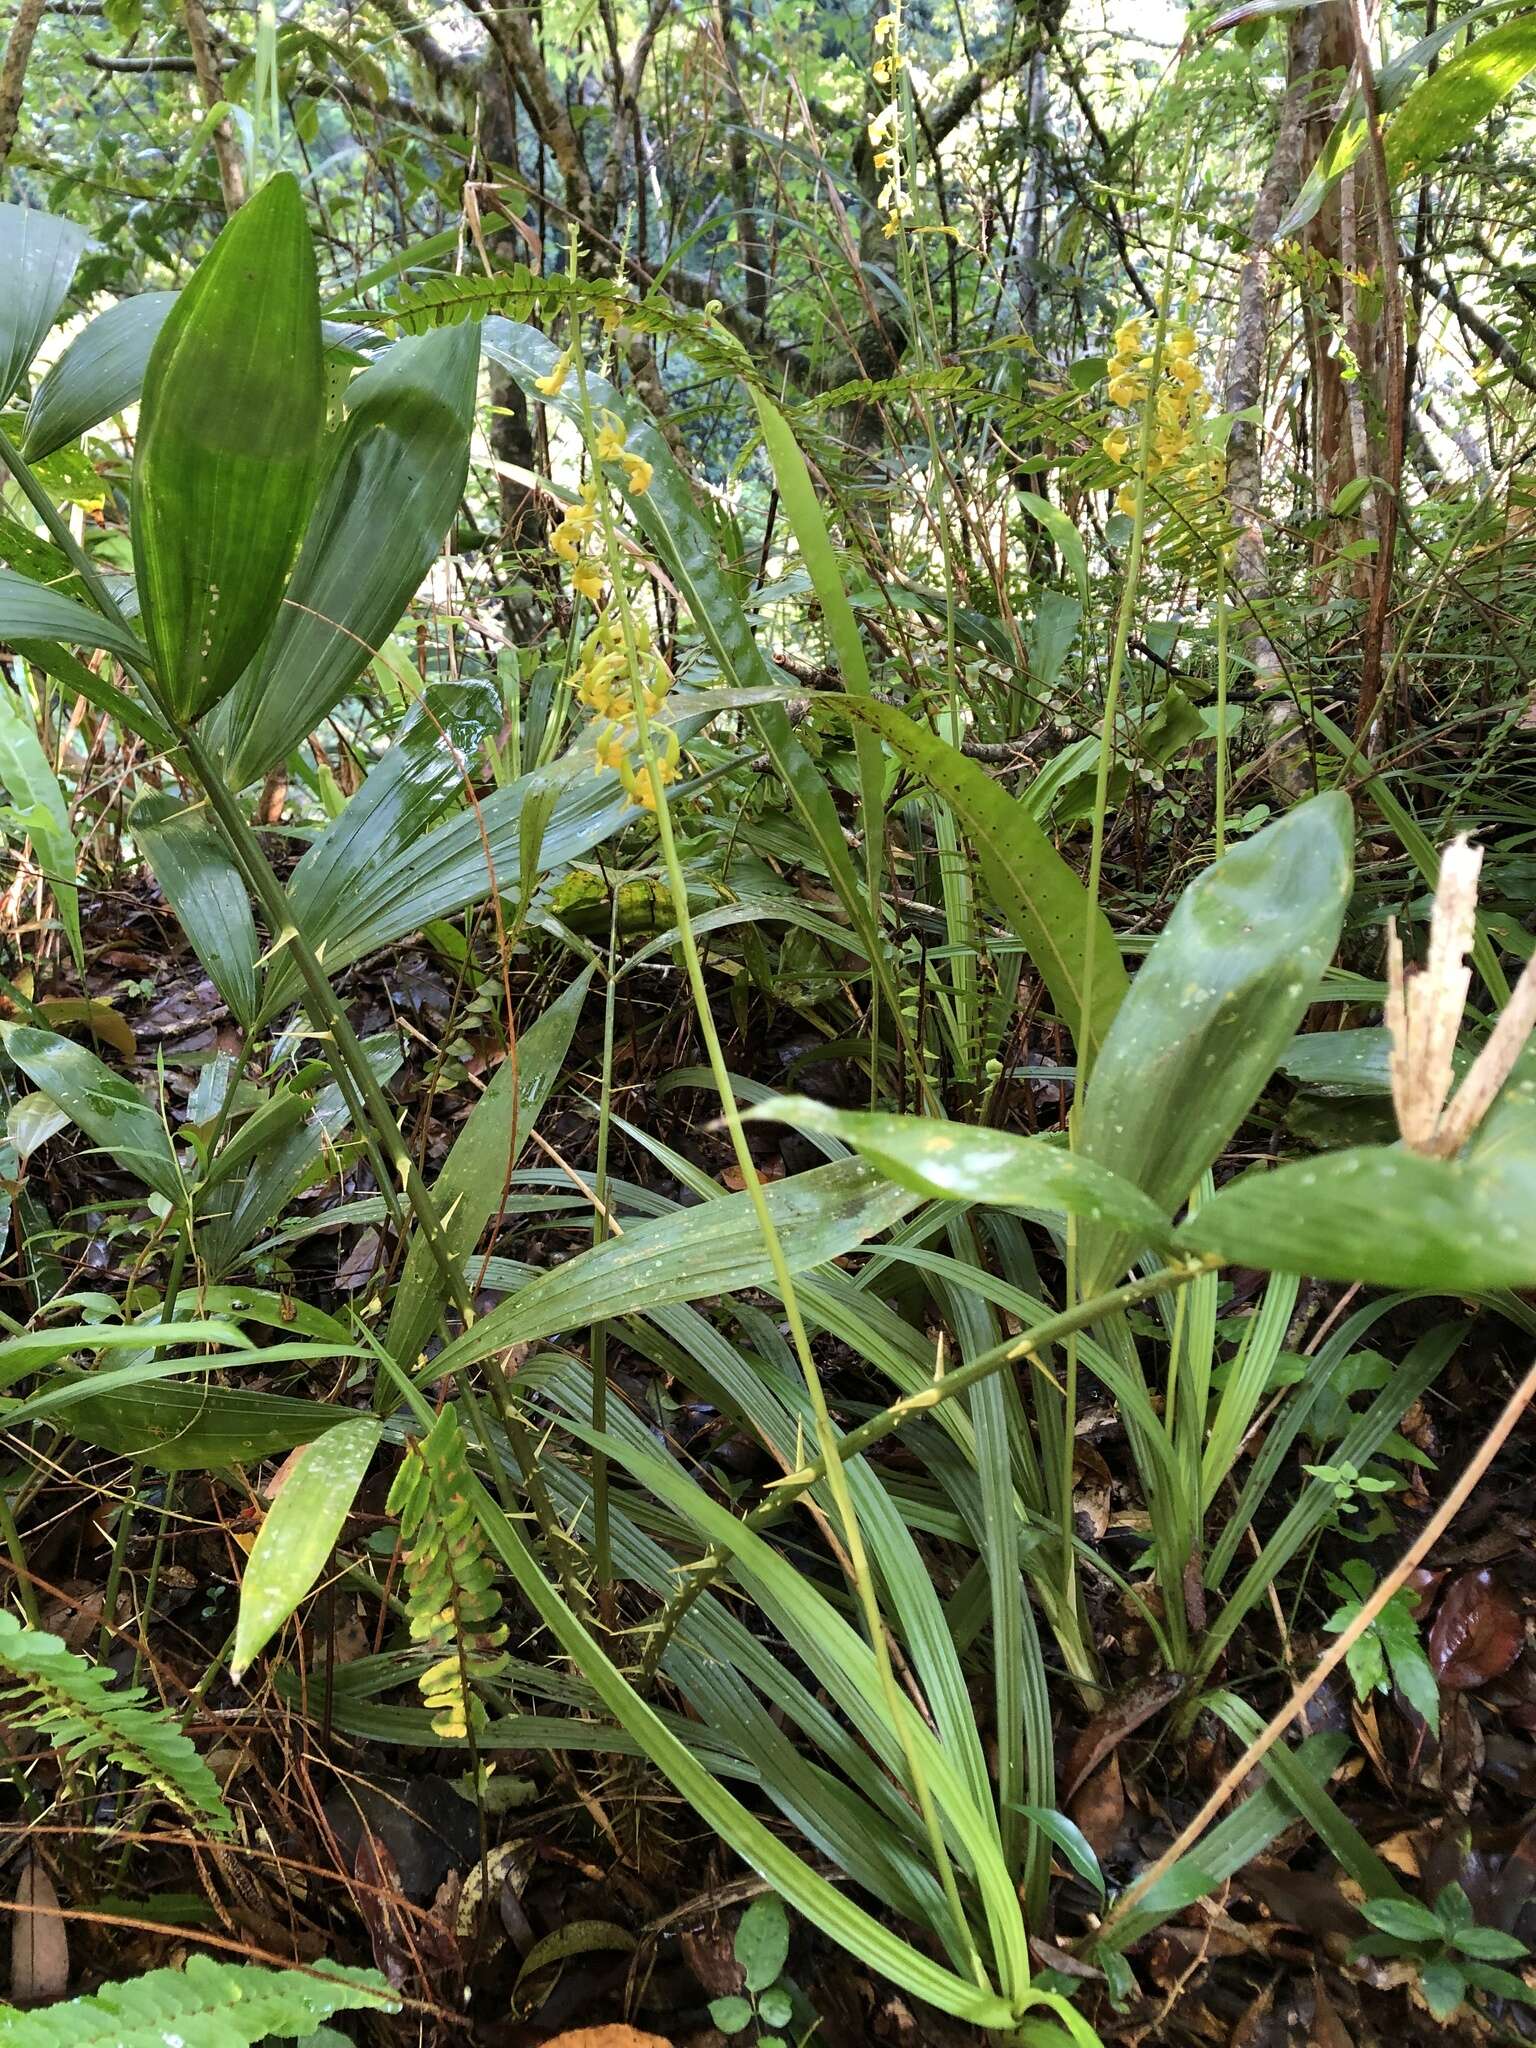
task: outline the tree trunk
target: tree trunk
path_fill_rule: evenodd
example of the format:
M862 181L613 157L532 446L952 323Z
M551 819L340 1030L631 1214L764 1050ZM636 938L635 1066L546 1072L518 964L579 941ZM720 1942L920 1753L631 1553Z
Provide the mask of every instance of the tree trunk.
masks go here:
M210 29L202 0L183 0L183 16L201 96L206 109L213 109L223 97L217 64L213 53ZM246 195L244 173L230 120L225 116L214 127L213 141L226 214L231 214L243 204Z
M44 11L44 0L21 0L7 44L3 65L0 69L0 168L5 164L16 133L26 71L35 35Z
M545 516L533 489L497 470L502 549L516 560L520 573L535 585L548 584ZM492 414L488 438L497 462L538 474L539 465L529 405L519 383L493 364L488 372ZM514 170L518 163L516 112L506 65L494 47L487 58L479 95L481 153L487 174L494 180L498 165ZM487 216L486 249L493 262L509 264L519 252L514 231L504 223L493 229ZM525 637L520 628L538 623L525 618L526 607L510 606L508 622L516 637Z
M1308 115L1324 34L1323 14L1334 11L1339 0L1330 0L1327 8L1307 8L1292 18L1288 41L1287 86L1274 147L1252 218L1249 247L1240 278L1236 324L1222 402L1225 412L1243 412L1263 405L1270 324L1273 245L1280 223L1301 186L1307 154ZM1236 531L1232 576L1234 596L1240 610L1240 630L1259 693L1285 682L1284 662L1267 626L1270 586L1262 515L1263 445L1259 423L1240 419L1233 427L1227 453L1227 503ZM1300 729L1294 704L1284 698L1271 706L1274 781L1291 795L1303 785L1305 764L1298 746Z

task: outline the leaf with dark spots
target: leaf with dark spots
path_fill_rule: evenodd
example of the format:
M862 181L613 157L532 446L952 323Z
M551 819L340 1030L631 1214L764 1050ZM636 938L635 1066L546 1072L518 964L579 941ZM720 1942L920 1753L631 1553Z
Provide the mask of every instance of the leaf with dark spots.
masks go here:
M1451 1582L1443 1597L1429 1636L1429 1658L1442 1687L1457 1690L1477 1689L1510 1669L1524 1644L1524 1628L1520 1611L1501 1581L1486 1569L1460 1574Z
M1183 1689L1183 1680L1175 1674L1163 1674L1127 1691L1105 1708L1074 1741L1062 1771L1063 1797L1069 1800L1103 1760L1131 1734L1178 1697Z

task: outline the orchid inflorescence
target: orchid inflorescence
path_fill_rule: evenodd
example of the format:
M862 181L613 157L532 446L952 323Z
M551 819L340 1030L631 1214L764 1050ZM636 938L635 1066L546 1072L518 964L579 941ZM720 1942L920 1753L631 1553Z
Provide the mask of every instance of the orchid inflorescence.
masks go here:
M635 667L632 671L624 621L610 610L602 613L583 644L577 693L581 701L603 721L595 731L594 748L598 773L614 769L631 801L643 809L656 810L659 790L676 779L681 747L676 732L667 728L653 776L650 764L633 760L637 742L634 679L640 675L640 697L647 720L657 718L673 685L673 674L654 647L649 625L637 615L631 621Z
M1147 479L1164 478L1219 489L1224 481L1224 464L1199 433L1208 410L1209 395L1196 359L1197 339L1192 329L1181 324L1168 330L1160 351L1148 344L1143 317L1134 315L1121 323L1114 333L1114 351L1108 363L1108 396L1111 404L1129 416L1129 421L1113 426L1102 440L1103 453L1119 466L1135 465L1141 444L1139 411L1150 399L1154 408L1146 466ZM1120 482L1115 501L1117 511L1133 515L1136 508L1136 480L1133 473Z
M871 70L875 83L890 90L892 96L868 124L867 132L876 171L883 175L876 201L885 215L883 231L887 239L896 236L913 212L913 203L904 181L900 129L900 106L897 94L897 80L904 60L899 48L900 17L895 11L882 14L875 23L874 35L878 53Z

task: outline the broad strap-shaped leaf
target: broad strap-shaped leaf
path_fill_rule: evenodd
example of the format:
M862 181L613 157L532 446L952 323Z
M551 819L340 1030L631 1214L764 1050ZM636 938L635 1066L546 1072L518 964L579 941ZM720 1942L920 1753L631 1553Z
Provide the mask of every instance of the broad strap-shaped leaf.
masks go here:
M1233 1181L1179 1231L1179 1243L1246 1265L1331 1280L1463 1294L1536 1286L1536 1110L1523 1100L1500 1109L1484 1137L1459 1160L1430 1159L1400 1146L1360 1146L1289 1164L1272 1171L1254 1170Z
M467 1259L501 1200L518 1157L560 1075L592 976L588 967L517 1041L516 1057L504 1060L462 1128L432 1189L452 1259ZM387 1343L392 1356L407 1369L412 1368L433 1327L444 1296L436 1264L419 1232L413 1232L389 1325Z
M410 712L393 743L334 822L305 853L288 885L293 920L316 945L326 944L363 886L382 866L414 846L445 808L464 793L483 739L500 723L502 709L499 689L487 680L434 684ZM286 961L277 970L276 981L286 991L296 972ZM282 999L274 989L274 1005Z
M88 238L86 231L71 222L35 209L12 204L0 204L0 276L5 282L0 294L0 405L8 401L54 323L66 295Z
M128 628L26 576L0 568L0 638L13 645L37 641L55 641L76 646L104 649L135 665L149 665L149 652Z
M1387 125L1385 143L1388 172L1394 181L1413 174L1460 145L1536 67L1536 19L1526 13L1479 36L1440 69L1419 83Z
M822 699L873 730L948 804L973 847L985 887L1038 970L1063 1021L1079 1041L1084 971L1084 935L1091 930L1094 953L1094 992L1089 1045L1077 1044L1080 1067L1090 1068L1129 985L1112 930L1099 910L1089 920L1087 890L1023 802L1010 796L980 766L926 728L880 700Z
M1170 1240L1170 1222L1138 1188L1095 1161L1041 1138L931 1118L839 1110L807 1097L773 1097L745 1112L746 1120L773 1121L838 1138L895 1183L932 1199L1021 1208L1050 1215L1074 1215L1131 1231L1143 1245L1165 1247Z
M390 635L431 566L458 505L467 473L478 361L477 330L461 327L397 341L348 391L348 418L331 452L276 627L256 665L241 680L217 726L231 782L240 787L256 779L311 733L352 686Z
M814 588L845 690L864 699L872 695L872 684L858 622L846 590L839 561L806 460L785 417L755 385L747 385L782 504ZM855 739L862 807L867 818L880 815L885 770L878 739L864 727L855 727ZM880 896L884 835L871 833L866 836L866 868L872 896Z
M159 1471L214 1471L254 1464L313 1440L340 1424L342 1413L330 1404L195 1380L167 1379L119 1388L107 1394L85 1394L68 1409L69 1434L83 1443L133 1458Z
M308 1594L326 1564L366 1473L379 1439L382 1424L375 1418L358 1416L345 1421L320 1436L299 1455L264 1520L248 1558L242 1580L230 1676L238 1683L255 1657Z
M325 398L316 274L312 244L297 181L283 172L233 216L173 307L153 345L145 378L132 487L132 538L139 600L163 698L178 719L189 723L230 690L269 635L309 508L325 422Z
M236 1019L249 1030L257 1015L259 942L246 887L219 833L209 819L206 806L158 791L139 800L130 814L131 829L200 960Z
M580 745L546 771L528 773L481 801L477 808L450 816L416 841L381 848L364 869L348 873L349 886L329 899L323 915L312 905L305 913L305 932L332 972L374 950L483 899L496 887L510 892L520 876L526 807L554 782L557 796L539 841L539 866L547 873L579 858L633 821L634 811L615 776L594 776L590 746ZM270 969L268 1006L298 995L299 983L281 954Z
M1344 795L1312 798L1228 853L1185 890L1118 1012L1089 1085L1076 1132L1080 1151L1140 1187L1164 1215L1178 1210L1248 1112L1292 1037L1336 946L1352 883L1352 815ZM1079 1237L1081 1287L1091 1295L1114 1281L1137 1246L1122 1232L1092 1224Z
M30 838L35 859L45 873L81 979L85 970L76 881L78 848L64 795L37 733L30 708L0 676L0 790L9 801L12 823Z
M1298 195L1277 231L1277 239L1292 237L1315 218L1326 196L1367 148L1369 132L1362 93L1357 88L1323 146ZM1486 0L1484 4L1438 24L1432 31L1383 65L1375 76L1376 102L1383 117L1402 107L1427 69L1445 47L1478 22L1522 4L1522 0ZM1393 123L1389 119L1384 125L1389 149Z
M119 300L89 322L64 351L39 384L28 409L21 453L30 462L37 462L135 402L140 396L152 349L179 295L172 291L152 291Z
M773 1271L749 1195L743 1192L630 1227L622 1234L536 1277L482 1318L433 1359L433 1374L449 1374L510 1346L672 1303L773 1284ZM899 1221L917 1201L857 1160L842 1160L770 1185L764 1193L792 1273L825 1264Z
M153 346L179 295L173 291L151 291L117 301L87 325L42 380L28 410L22 452L29 461L38 461L135 403L141 395ZM328 362L358 363L354 343L369 330L324 320L321 325Z
M181 1202L185 1191L161 1113L151 1107L129 1081L114 1072L85 1047L55 1033L25 1025L0 1023L0 1039L13 1062L97 1144L122 1166L171 1203Z

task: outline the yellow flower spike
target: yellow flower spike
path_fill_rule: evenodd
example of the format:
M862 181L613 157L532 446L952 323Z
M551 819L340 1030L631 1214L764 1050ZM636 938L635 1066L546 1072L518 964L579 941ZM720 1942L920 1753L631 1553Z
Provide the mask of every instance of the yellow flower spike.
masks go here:
M624 306L617 302L609 302L600 308L597 316L600 324L606 334L612 335L623 322L625 311Z
M1165 354L1174 361L1188 360L1196 353L1197 341L1193 331L1187 327L1180 327L1170 333L1165 342Z
M889 12L876 19L873 32L876 41L894 41L898 32L898 16L893 12Z
M624 422L610 412L604 411L601 416L596 443L596 453L600 460L613 461L622 457L627 437L627 428Z
M894 130L898 119L898 107L892 102L880 110L868 123L866 132L868 139L872 145L878 144L890 137Z
M600 774L606 769L616 771L627 789L632 773L629 762L626 733L620 725L610 724L599 732L594 742L597 770Z
M595 604L601 603L604 587L604 575L598 564L589 560L583 560L577 566L572 577L573 590Z
M628 488L631 495L642 495L649 489L653 475L653 465L639 454L624 452L620 457L628 479Z
M568 515L552 533L550 543L553 553L562 560L573 565L578 561L579 548L584 535L584 528L573 524Z
M1136 486L1128 481L1120 486L1115 497L1115 511L1133 517L1136 509Z
M572 364L572 351L568 349L562 354L551 372L534 380L536 389L546 398L553 398L558 396L569 374Z
M1122 428L1116 428L1104 437L1102 445L1104 454L1112 461L1118 463L1124 462L1130 450L1131 443L1129 434Z
M873 159L874 167L878 170L882 170L890 166L895 160L895 152L889 149L879 149L874 152Z
M650 767L644 764L637 770L631 770L625 784L633 804L653 812L659 807L657 785L664 787L676 780L676 766L671 757L658 760L654 781Z
M1146 383L1142 377L1124 374L1112 377L1107 388L1110 402L1118 406L1130 406L1136 404L1146 396Z

